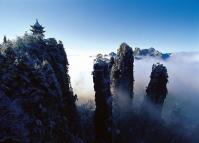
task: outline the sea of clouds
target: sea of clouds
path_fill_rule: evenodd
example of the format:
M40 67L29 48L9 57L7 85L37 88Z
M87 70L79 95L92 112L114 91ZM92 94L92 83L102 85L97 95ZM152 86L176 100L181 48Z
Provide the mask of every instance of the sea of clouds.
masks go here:
M133 99L134 104L140 105L141 104L146 93L145 91L150 79L150 74L152 69L152 65L158 62L162 64L167 67L169 77L169 81L167 85L168 90L168 94L164 104L163 113L163 117L169 117L173 110L174 109L178 110L179 114L181 114L190 121L194 122L199 120L199 116L198 112L199 106L199 53L195 52L191 53L185 52L187 53L177 53L173 54L168 60L163 60L156 58L147 57L140 60L134 60L134 76L135 80L134 87L134 101ZM69 73L71 77L71 81L74 92L78 95L79 100L78 102L79 104L84 103L88 100L94 100L94 93L92 77L93 63L94 58L86 55L82 55L71 56L69 54L68 59L70 64L69 69Z

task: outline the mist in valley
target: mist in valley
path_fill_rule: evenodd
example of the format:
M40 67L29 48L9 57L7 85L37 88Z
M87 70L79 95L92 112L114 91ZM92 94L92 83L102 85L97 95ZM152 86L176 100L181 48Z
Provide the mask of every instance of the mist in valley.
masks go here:
M198 75L199 71L199 53L183 53L174 53L169 59L165 60L158 58L146 57L140 60L134 60L134 76L135 80L134 85L134 93L133 106L138 107L138 108L142 105L143 99L146 94L146 88L148 84L150 79L150 75L152 68L153 64L158 62L166 66L168 73L169 77L168 79L169 81L167 85L168 90L168 94L164 103L163 108L162 117L165 121L170 122L173 117L173 112L178 112L179 116L182 116L185 123L186 122L193 123L194 126L198 123L199 117L197 109L199 108L198 101L199 103L199 89L198 87L199 83L199 79ZM72 55L68 55L69 62L70 64L69 69L69 73L71 77L71 81L74 92L77 94L78 98L77 104L81 105L85 103L89 100L94 102L94 97L93 80L91 74L93 70L93 61L95 58L95 56L83 55L84 56L78 55L74 56Z

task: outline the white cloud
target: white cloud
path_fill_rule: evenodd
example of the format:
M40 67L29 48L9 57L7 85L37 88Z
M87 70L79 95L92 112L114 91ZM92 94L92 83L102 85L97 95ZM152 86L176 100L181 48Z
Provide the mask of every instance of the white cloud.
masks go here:
M145 95L145 90L148 83L150 79L150 75L152 66L152 64L159 62L163 64L167 67L169 78L169 82L167 86L168 88L168 95L165 102L164 107L164 114L166 115L170 113L171 109L177 104L181 109L184 114L191 118L193 116L199 119L199 115L197 115L197 109L199 101L199 74L198 76L199 70L199 53L179 53L175 54L169 59L165 61L158 59L152 58L148 58L140 60L135 60L134 65L134 76L135 80L134 91L135 95L134 100L135 103L141 103L143 98ZM80 100L89 98L94 99L94 93L92 77L91 72L92 74L93 62L93 58L86 56L68 56L69 61L70 65L69 71L71 78L71 80L74 91L78 96Z

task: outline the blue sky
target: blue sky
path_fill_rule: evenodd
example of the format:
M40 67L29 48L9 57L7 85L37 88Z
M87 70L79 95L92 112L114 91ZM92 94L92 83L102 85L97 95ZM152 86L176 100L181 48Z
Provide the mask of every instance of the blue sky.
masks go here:
M152 47L164 52L196 51L199 51L199 0L0 0L0 37L6 36L11 39L24 34L25 30L29 32L29 25L34 23L37 17L42 25L46 27L46 37L54 37L59 40L63 40L66 50L69 54L82 53L92 53L116 51L121 42L126 42L133 47L147 48Z

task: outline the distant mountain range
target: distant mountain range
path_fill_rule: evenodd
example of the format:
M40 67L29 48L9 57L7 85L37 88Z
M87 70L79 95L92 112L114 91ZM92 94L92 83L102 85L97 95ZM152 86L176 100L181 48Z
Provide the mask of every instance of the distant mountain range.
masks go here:
M146 57L151 57L160 58L164 60L168 59L171 55L171 53L163 53L153 48L145 49L135 48L133 52L133 54L136 60L138 60L142 59ZM110 56L111 57L115 57L116 55L116 53L112 52L110 53L108 54L110 55L104 55L104 57Z
M135 59L142 59L144 57L157 57L165 60L169 58L171 55L171 53L166 53L158 52L160 51L153 49L155 48L144 49L136 48L135 47L134 52Z

